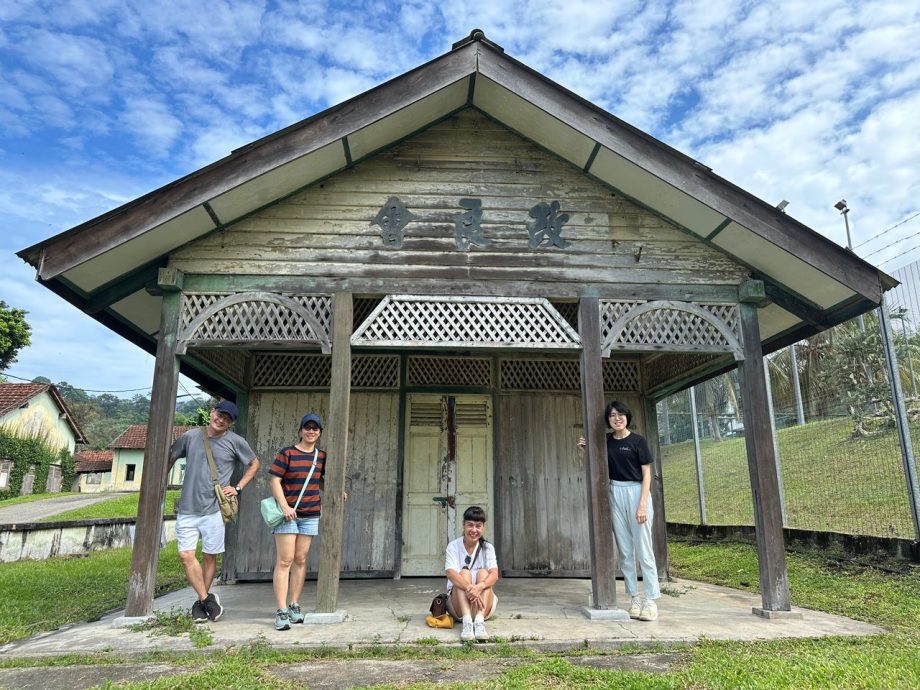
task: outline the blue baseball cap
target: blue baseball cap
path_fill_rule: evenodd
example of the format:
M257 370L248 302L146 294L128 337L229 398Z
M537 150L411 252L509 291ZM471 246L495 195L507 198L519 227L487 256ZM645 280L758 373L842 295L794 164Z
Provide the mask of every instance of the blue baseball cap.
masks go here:
M213 407L218 413L223 413L229 416L234 423L238 419L238 408L234 403L227 400L223 400Z
M300 429L307 425L306 424L310 422L314 422L322 431L323 427L323 423L321 418L318 414L314 413L308 413L301 418Z

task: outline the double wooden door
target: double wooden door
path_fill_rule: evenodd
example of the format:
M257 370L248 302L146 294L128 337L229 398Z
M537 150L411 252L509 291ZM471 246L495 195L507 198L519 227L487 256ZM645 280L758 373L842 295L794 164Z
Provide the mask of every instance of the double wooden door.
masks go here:
M470 505L480 505L491 518L493 469L492 402L490 396L459 394L427 394L409 394L407 401L401 573L405 575L430 576L443 574L445 549L448 542L462 534L462 514Z

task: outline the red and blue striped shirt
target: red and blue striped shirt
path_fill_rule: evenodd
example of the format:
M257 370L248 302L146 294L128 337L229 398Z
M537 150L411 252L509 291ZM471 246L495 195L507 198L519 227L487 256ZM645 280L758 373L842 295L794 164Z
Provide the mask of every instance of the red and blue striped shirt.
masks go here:
M281 478L282 489L289 506L294 508L313 461L314 453L301 451L293 445L280 450L269 469L270 474ZM321 503L320 488L326 461L326 452L319 450L317 456L316 468L297 508L297 518L319 517L321 512Z

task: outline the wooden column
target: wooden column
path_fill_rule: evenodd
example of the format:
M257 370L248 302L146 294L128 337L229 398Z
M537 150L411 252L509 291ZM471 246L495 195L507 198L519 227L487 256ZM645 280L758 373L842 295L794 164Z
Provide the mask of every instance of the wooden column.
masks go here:
M350 342L353 318L353 302L351 293L335 293L333 301L332 365L329 412L325 430L328 440L327 450L329 459L324 481L322 516L322 537L317 589L317 613L336 613L343 536L344 506L342 495L345 488L351 375L351 355Z
M606 454L606 426L603 418L604 408L599 301L597 297L580 298L579 307L579 332L582 342L580 361L582 404L585 436L587 443L585 450L585 466L588 507L593 607L599 609L611 609L616 607L615 581L616 563L612 526L612 517L609 502L609 477Z
M745 440L753 501L763 609L755 609L755 613L769 616L769 612L787 612L791 610L787 572L785 562L783 525L778 481L769 413L768 396L765 382L763 352L760 340L757 304L764 298L763 285L760 281L751 281L742 286L739 308L744 359L740 371Z
M176 349L181 300L182 274L174 269L160 269L158 284L163 293L148 425L147 445L145 449L126 610L126 617L142 617L152 614L163 516L163 508L168 472L168 459L171 446L179 371Z
M668 577L668 553L667 532L663 485L663 477L656 402L650 398L644 398L645 434L651 452L654 458L652 469L652 480L650 492L654 508L654 513L652 526L653 538L653 545L659 577L660 581L666 581Z

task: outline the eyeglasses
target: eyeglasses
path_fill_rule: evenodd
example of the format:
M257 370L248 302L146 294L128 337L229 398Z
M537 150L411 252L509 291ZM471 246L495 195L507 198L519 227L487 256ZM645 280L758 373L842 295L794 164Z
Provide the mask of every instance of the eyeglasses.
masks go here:
M612 412L609 416L609 418L618 419L626 419L627 415L616 412Z
M305 429L304 430L312 432L316 432L318 433L320 431L319 427L313 426L306 426L301 428Z
M471 556L466 554L465 559L465 564L462 568L461 570L465 570L470 568Z

